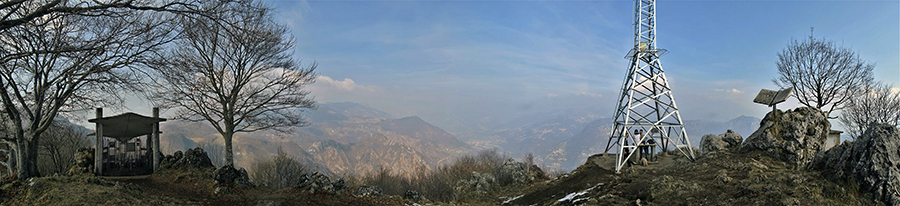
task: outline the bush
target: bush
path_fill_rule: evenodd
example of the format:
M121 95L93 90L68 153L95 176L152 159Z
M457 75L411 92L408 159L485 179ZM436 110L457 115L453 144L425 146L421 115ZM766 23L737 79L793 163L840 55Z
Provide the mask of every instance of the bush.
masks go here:
M481 151L474 155L466 155L459 157L451 164L439 166L427 172L425 168L421 168L412 176L408 177L398 174L393 174L389 168L381 168L374 172L370 173L359 179L361 184L369 186L376 186L382 189L385 195L402 195L408 190L413 190L433 201L448 202L457 200L456 185L460 180L467 180L472 176L472 172L477 172L483 174L490 174L495 176L504 162L508 157L500 154L495 149Z
M268 161L258 163L253 171L252 178L256 184L267 187L271 189L276 190L295 187L301 183L303 175L307 172L307 168L300 163L294 158L279 150L278 154Z

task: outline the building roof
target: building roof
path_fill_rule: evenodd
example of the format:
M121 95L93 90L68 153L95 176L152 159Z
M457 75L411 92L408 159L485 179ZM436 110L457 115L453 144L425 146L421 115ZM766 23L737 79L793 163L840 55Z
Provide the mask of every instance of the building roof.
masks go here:
M103 137L111 137L123 142L131 139L135 137L150 134L153 132L153 124L167 120L163 118L157 118L144 116L130 112L114 116L87 120L90 122L101 124L103 127Z

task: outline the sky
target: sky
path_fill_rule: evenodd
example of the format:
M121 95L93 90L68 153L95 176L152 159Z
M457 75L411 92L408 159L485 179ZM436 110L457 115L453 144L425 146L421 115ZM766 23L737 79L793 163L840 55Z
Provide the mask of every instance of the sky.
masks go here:
M503 122L527 114L569 107L595 108L611 114L629 63L624 57L633 44L633 1L395 1L321 1L265 0L277 10L276 18L290 28L297 44L295 56L304 66L316 62L319 80L308 88L319 102L351 101L368 105L399 117L416 115L439 126L455 121ZM743 115L761 117L772 108L750 102L760 89L778 89L771 81L776 75L776 55L793 39L808 38L813 27L813 35L852 49L862 58L875 63L875 79L900 86L900 1L675 1L659 0L657 4L657 44L670 52L660 58L683 119L698 119L724 121ZM792 99L778 107L789 108L798 104Z

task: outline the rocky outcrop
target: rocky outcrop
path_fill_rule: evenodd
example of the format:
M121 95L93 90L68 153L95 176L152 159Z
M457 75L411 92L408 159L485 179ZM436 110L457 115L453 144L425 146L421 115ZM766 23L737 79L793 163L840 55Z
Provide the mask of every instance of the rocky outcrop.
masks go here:
M230 165L226 165L217 169L213 172L214 180L216 181L216 185L230 185L232 184L240 188L247 188L255 186L249 181L249 176L246 170L242 167L239 171Z
M500 169L497 174L497 180L501 186L505 186L511 184L517 184L530 183L535 181L541 179L545 178L544 172L540 168L535 165L528 165L527 163L514 161L514 159L510 158L501 165Z
M808 169L823 171L823 175L835 182L854 182L859 185L860 190L871 194L873 198L888 205L900 205L900 165L896 164L900 161L900 132L897 127L889 124L872 123L868 126L868 130L853 142L845 142L817 156Z
M346 187L344 180L341 178L335 181L331 181L329 177L321 173L317 172L313 172L312 174L304 174L301 178L300 182L295 188L301 189L305 189L311 194L320 193L333 194L337 194L341 191Z
M705 155L720 151L729 151L739 146L743 140L742 136L729 129L726 133L720 134L719 135L709 134L703 136L700 143L700 154Z
M428 202L428 199L424 196L413 190L408 190L404 193L403 197L404 199L409 200L415 203L421 203Z
M761 122L760 128L748 137L740 147L740 151L746 152L753 151L761 151L766 154L796 166L804 167L811 162L818 152L824 148L824 143L831 128L831 124L826 118L821 110L810 107L801 107L793 110L789 110L785 112L778 110L768 113Z
M172 155L167 155L162 158L160 162L160 168L214 168L214 166L209 158L207 154L202 148L198 147L196 148L190 149L183 153L181 151L177 151Z
M383 192L382 189L376 186L370 186L366 187L360 187L355 191L351 194L357 197L378 197L383 196Z
M209 158L207 153L200 147L195 147L197 148L190 149L185 152L182 158L181 158L173 164L173 167L188 168L210 168L214 166Z
M466 193L483 194L492 191L494 188L494 184L498 183L493 175L489 174L483 174L476 172L472 172L471 177L467 180L458 180L456 190L459 193Z
M74 155L75 163L68 172L70 175L85 174L93 174L94 170L94 148L79 148Z

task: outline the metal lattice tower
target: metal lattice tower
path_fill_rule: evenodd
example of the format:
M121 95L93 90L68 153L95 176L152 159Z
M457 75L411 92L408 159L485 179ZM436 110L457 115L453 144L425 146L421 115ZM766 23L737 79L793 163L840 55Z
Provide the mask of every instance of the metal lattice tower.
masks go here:
M618 151L615 171L619 172L626 162L624 160L639 152L636 143L642 143L652 138L658 141L659 145L665 152L670 144L690 159L694 159L693 153L670 87L659 60L666 50L657 48L656 39L656 9L655 0L635 0L634 48L625 57L630 60L630 68L624 79L613 118L614 124L604 153L618 145ZM645 130L644 135L625 135L637 129ZM628 157L622 155L626 149L630 150Z

